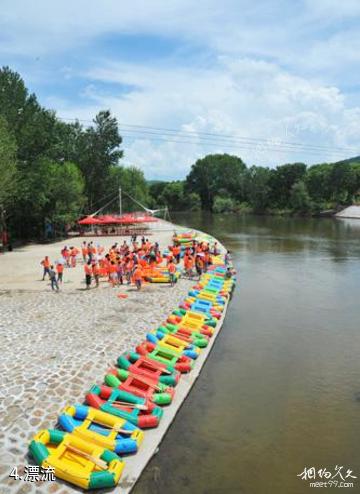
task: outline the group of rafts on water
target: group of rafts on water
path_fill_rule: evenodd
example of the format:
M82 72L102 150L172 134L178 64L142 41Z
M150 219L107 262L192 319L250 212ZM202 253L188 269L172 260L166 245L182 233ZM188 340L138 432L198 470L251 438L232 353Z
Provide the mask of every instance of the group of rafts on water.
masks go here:
M107 488L116 486L120 479L124 466L123 456L137 453L144 436L143 430L157 427L164 413L163 407L171 405L177 384L182 374L191 371L198 356L215 332L225 306L235 286L235 278L226 276L227 269L222 256L214 256L207 272L202 275L197 285L189 292L187 297L159 328L148 333L145 340L136 347L136 351L130 351L117 359L117 366L108 370L102 385L93 385L85 397L85 403L66 407L58 418L58 428L39 431L30 443L29 453L42 468L54 468L56 477L63 479L84 489ZM195 232L177 236L184 248L196 237Z

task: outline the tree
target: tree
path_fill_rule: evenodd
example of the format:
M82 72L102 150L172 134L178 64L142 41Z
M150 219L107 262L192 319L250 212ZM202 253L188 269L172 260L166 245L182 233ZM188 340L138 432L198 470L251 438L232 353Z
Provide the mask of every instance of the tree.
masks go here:
M269 184L271 189L271 202L272 206L276 206L282 208L286 208L289 204L292 186L298 181L304 178L306 171L306 165L303 163L295 163L293 164L287 164L279 166L274 170L272 170Z
M214 201L213 212L216 213L233 212L235 208L235 203L233 199L229 197L217 196L216 196Z
M253 166L248 170L247 185L247 201L253 208L257 212L262 212L266 210L266 208L270 206L270 192L271 190L269 185L271 174L270 170L268 168Z
M245 193L245 178L246 166L239 157L233 156L227 154L208 155L204 158L199 160L191 167L191 171L186 178L186 188L188 192L195 192L199 194L201 200L202 208L212 210L215 196L221 191L239 199L242 200Z
M9 133L7 124L4 118L0 116L0 177L1 181L0 186L0 225L4 229L6 229L6 220L7 208L13 206L16 199L16 195L18 176L16 161L16 157L17 149L14 137Z
M111 200L112 197L118 198L119 189L121 186L122 192L122 204L123 210L132 211L141 209L140 204L146 206L150 206L150 200L147 182L146 182L143 171L134 166L125 167L117 165L111 168L109 176L106 185L108 196L107 200ZM109 210L113 210L117 206L116 201L109 205ZM107 201L103 201L97 205L100 207ZM139 204L133 201L130 197L134 198Z
M12 71L7 67L3 67L0 71L0 113L6 120L16 140L19 166L31 166L32 162L41 156L45 155L51 146L56 122L56 118L54 113L43 108L39 104L34 94L29 94L22 79L18 73Z
M331 199L337 203L344 204L351 203L352 195L356 192L357 188L356 177L356 173L349 163L340 163L333 163L330 167L328 178L329 190L331 195Z
M92 211L95 205L98 205L108 194L107 186L109 182L110 174L110 170L118 165L119 159L123 156L123 152L119 149L122 139L119 133L118 126L116 118L112 117L109 111L100 111L94 119L94 126L86 129L86 131L79 136L79 148L78 163L85 179L85 192L87 197L89 210Z
M311 199L309 195L304 181L300 180L293 185L291 189L290 202L291 207L295 212L302 213L306 213L311 211L312 206Z
M48 200L43 214L47 216L51 221L61 226L74 222L79 216L82 208L85 202L85 196L83 195L84 187L84 179L79 169L74 163L68 162L63 163L49 162L47 165L49 176L49 189Z
M330 165L325 163L322 164L314 165L308 168L305 179L306 186L313 201L320 205L325 202L330 200L331 194L329 187L329 183Z
M164 205L161 203L161 198L160 200L163 191L169 182L161 181L154 181L149 183L148 184L149 188L149 192L151 203L153 208L158 208Z

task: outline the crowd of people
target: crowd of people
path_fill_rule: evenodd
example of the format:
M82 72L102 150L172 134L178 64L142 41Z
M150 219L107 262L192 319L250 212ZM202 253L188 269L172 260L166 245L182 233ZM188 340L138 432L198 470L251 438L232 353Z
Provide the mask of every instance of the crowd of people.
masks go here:
M194 240L183 250L174 238L173 244L161 253L158 241L152 242L143 236L139 241L135 234L129 241L125 240L121 243L114 243L106 253L103 246L89 242L83 241L80 250L73 246L69 247L65 246L61 251L61 258L52 264L47 256L40 262L43 267L43 281L48 275L52 290L58 292L63 282L64 268L76 268L80 252L81 253L84 272L86 289L90 289L92 285L99 287L100 279L104 279L109 282L112 287L134 284L139 291L142 287L147 270L161 266L166 267L171 287L176 283L176 273L183 261L183 271L186 276L192 279L206 272L212 261L212 256L220 254L219 248L216 241L212 247L207 243Z

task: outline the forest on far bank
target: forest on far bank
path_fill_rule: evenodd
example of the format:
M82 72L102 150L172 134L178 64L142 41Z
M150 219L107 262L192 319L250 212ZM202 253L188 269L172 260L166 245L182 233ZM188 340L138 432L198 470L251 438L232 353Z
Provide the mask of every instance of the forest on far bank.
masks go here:
M167 203L172 210L200 209L207 210L215 213L230 212L248 212L262 214L292 214L307 215L316 214L324 210L334 209L356 203L360 201L360 157L333 163L324 163L308 166L303 163L295 163L279 165L275 168L256 166L247 166L239 157L226 154L212 154L196 161L184 181L156 182L150 184L150 194L155 202L158 197L160 203Z
M178 211L203 209L218 213L243 211L266 214L315 214L322 210L351 204L360 200L360 157L334 163L323 163L311 166L300 163L285 164L272 168L246 165L239 157L227 154L210 154L196 161L184 180L167 181L147 181L142 170L135 166L124 166L121 161L123 157L122 140L116 118L107 110L100 111L94 118L92 126L84 126L78 121L68 123L57 117L55 112L41 106L34 94L29 93L20 75L6 66L0 69L0 231L7 230L12 238L25 239L44 237L47 226L51 225L54 232L60 235L81 216L92 213L102 206L117 193L119 186L138 201L150 208L168 206L170 211ZM124 195L124 210L134 210L134 204ZM103 212L112 212L113 206L109 205Z

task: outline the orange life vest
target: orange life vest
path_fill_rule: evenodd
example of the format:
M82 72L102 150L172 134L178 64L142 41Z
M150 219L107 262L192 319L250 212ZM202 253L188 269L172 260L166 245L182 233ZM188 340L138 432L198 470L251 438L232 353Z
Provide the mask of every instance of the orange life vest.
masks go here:
M60 263L56 265L56 269L57 273L63 273L64 268L63 264Z
M92 273L92 267L90 265L86 264L84 267L85 273L87 275L91 275Z
M174 274L176 272L176 268L175 264L171 262L168 266L169 273Z

